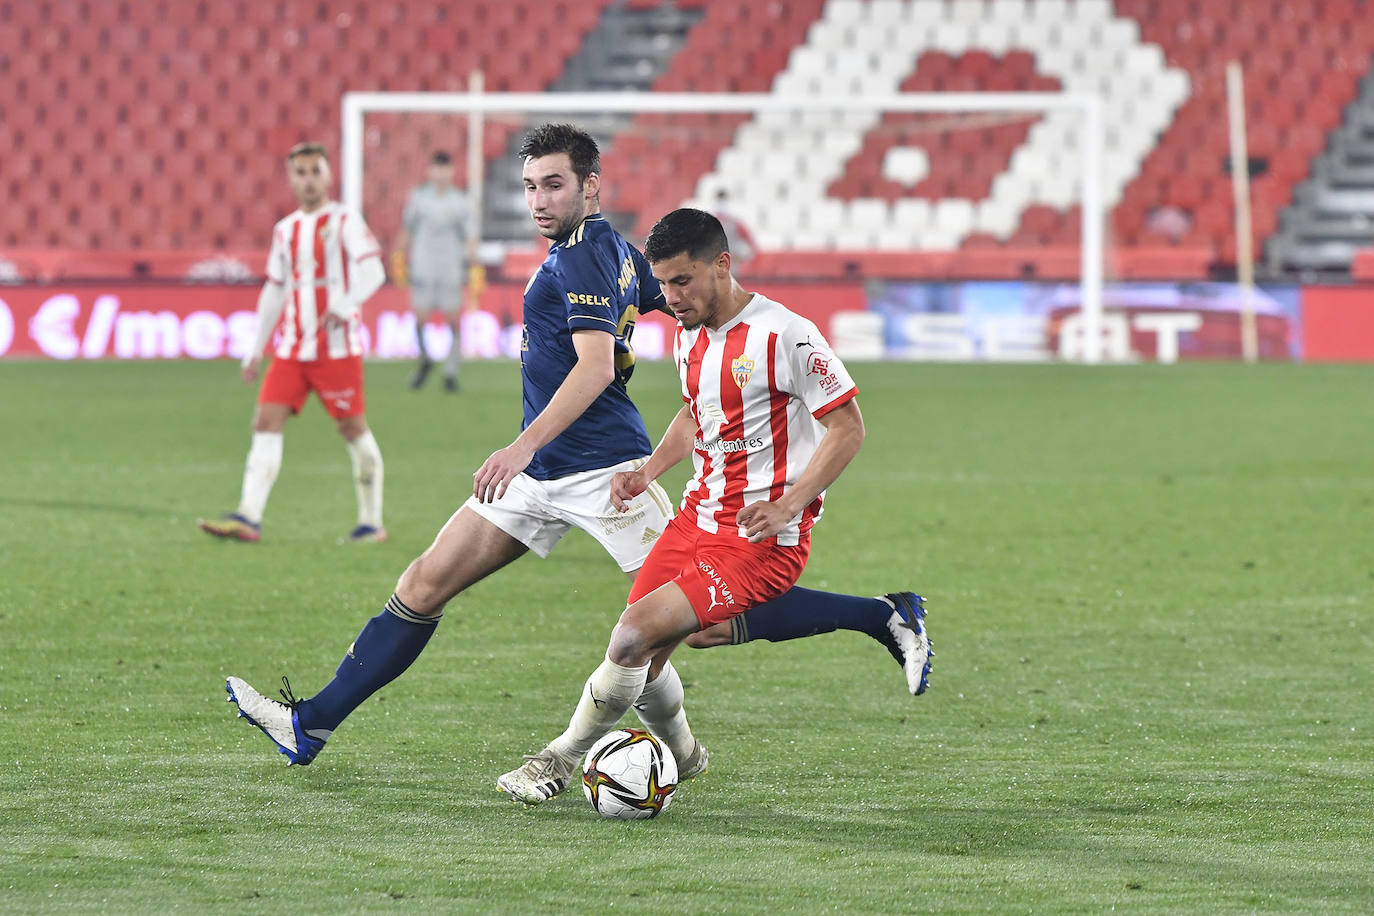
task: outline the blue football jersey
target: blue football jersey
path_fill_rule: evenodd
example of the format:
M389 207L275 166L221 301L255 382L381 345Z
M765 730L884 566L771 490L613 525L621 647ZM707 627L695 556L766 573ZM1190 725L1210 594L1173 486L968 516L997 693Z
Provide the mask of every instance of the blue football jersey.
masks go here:
M662 292L642 253L623 239L600 214L587 217L570 235L555 244L525 290L523 304L524 320L521 353L524 429L542 412L577 361L571 333L584 329L602 330L614 336L616 378L575 422L536 453L525 473L543 481L583 471L605 468L649 454L651 447L644 421L625 390L635 364L631 338L639 312L665 307Z

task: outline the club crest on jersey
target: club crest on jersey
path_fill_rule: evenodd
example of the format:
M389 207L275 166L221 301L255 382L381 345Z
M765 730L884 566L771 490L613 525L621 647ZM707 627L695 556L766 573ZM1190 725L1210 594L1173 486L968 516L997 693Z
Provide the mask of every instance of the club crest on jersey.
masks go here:
M743 389L751 377L756 364L754 360L746 355L741 355L732 361L731 370L733 379L739 388Z

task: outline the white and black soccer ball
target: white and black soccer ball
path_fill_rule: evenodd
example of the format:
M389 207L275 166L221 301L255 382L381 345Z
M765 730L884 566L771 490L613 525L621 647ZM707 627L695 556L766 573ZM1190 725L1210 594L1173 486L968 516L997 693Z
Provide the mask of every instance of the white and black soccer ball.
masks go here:
M595 810L604 817L622 819L653 818L669 807L678 781L677 764L670 750L646 731L638 729L621 729L607 734L595 743L584 758L582 779L584 793Z

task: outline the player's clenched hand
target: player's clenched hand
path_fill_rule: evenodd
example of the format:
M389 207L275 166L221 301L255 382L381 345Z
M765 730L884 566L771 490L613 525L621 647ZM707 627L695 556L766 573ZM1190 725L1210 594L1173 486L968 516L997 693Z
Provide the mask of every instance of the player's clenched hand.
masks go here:
M253 357L241 365L241 375L245 384L252 384L256 379L258 375L259 357Z
M792 516L775 502L759 501L746 506L737 513L737 522L745 528L750 543L758 543L775 535L787 525Z
M642 471L622 471L613 475L611 482L611 503L619 512L626 512L630 507L630 502L646 490L649 482Z
M527 467L534 454L517 444L512 445L493 453L474 474L474 495L480 502L489 503L503 497L510 482Z

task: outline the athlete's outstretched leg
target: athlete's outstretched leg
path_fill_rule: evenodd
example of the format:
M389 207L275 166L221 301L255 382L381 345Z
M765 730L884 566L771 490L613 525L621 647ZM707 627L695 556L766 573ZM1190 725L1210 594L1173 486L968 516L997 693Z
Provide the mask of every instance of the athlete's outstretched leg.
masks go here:
M925 627L925 611L922 597L909 592L892 593L882 597L871 598L822 592L794 586L781 596L747 611L731 620L694 634L686 640L688 646L695 648L742 644L756 639L778 642L846 629L864 633L882 644L903 668L911 694L922 694L927 687L932 651Z
M466 588L522 555L528 548L465 506L452 516L431 545L400 577L396 590L381 613L369 620L339 665L334 679L322 691L300 704L302 722L307 728L333 731L352 710L402 673L418 656L434 632L447 602Z
M461 507L439 533L432 545L406 569L385 609L367 622L338 666L334 678L315 696L299 701L287 694L285 704L265 697L238 678L229 678L229 694L247 717L273 740L292 763L308 764L332 733L354 709L406 670L415 661L435 631L446 603L466 588L522 555L528 548L470 509Z

